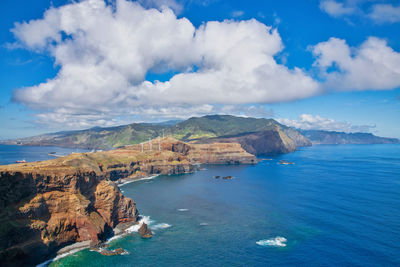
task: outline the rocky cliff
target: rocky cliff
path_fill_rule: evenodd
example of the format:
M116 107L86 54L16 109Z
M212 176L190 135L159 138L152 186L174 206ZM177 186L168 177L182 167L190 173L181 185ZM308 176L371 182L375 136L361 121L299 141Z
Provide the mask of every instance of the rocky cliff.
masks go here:
M235 136L229 137L211 138L209 139L196 141L196 143L207 143L209 144L214 142L237 143L239 144L248 152L255 155L259 155L276 154L294 152L297 148L296 142L290 138L278 127L275 129L251 133L247 133Z
M76 242L88 240L97 242L112 234L112 228L122 222L136 221L138 213L134 202L130 199L123 196L116 185L100 176L93 171L59 169L54 171L37 168L32 165L27 168L22 168L18 171L16 166L2 169L0 173L0 207L1 211L0 244L0 262L15 266L36 264L43 261L61 247Z
M256 163L256 158L247 152L238 144L215 143L211 144L189 144L170 138L165 138L137 145L129 146L116 150L93 153L78 153L48 161L0 166L0 263L13 266L30 265L42 262L63 246L79 241L99 242L112 234L114 226L123 222L137 222L138 212L135 204L131 199L124 197L114 181L130 179L138 179L145 176L157 174L175 174L193 172L197 163L219 163L223 164Z

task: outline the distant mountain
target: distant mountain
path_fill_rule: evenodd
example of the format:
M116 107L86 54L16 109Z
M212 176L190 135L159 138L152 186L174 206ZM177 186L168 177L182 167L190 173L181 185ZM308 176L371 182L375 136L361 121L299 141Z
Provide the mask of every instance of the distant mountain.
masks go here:
M299 146L311 145L311 142L298 131L278 123L274 119L236 117L228 115L210 115L201 117L194 117L184 121L170 121L166 123L136 123L115 127L101 128L103 127L97 127L85 130L73 131L66 131L6 141L2 143L24 145L47 146L73 147L95 149L110 149L126 145L140 143L163 135L170 136L183 141L190 142L217 142L223 139L227 142L239 137L244 148L246 143L253 143L248 147L252 154L284 153L294 151Z
M387 144L400 143L400 139L392 138L379 137L374 135L370 133L350 133L330 131L316 130L300 130L302 134L310 140L311 140L312 144Z

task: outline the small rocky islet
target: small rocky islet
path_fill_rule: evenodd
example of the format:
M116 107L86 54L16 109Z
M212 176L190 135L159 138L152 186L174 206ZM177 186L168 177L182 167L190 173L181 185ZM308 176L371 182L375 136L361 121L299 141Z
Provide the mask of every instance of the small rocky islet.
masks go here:
M224 180L229 180L235 178L232 176L222 176L223 181ZM222 178L221 177L221 176L218 175L213 177L216 179Z

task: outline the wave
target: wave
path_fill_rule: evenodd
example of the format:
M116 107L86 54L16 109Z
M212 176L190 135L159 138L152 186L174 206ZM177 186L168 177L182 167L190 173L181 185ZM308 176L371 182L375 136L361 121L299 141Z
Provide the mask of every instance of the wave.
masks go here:
M139 220L137 224L131 226L125 230L126 232L130 233L134 232L138 232L138 231L144 222L145 223L148 225L149 225L154 222L150 218L150 216L142 216L140 220Z
M179 209L178 210L178 211L183 212L190 210L185 208L181 208Z
M70 250L71 251L66 252L56 256L55 258L48 260L42 263L37 265L36 267L45 267L49 265L49 264L67 256L72 255L84 249L86 249L90 247L88 246L86 247L82 247Z
M157 175L155 175L142 178L138 179L130 180L125 181L117 185L120 187L125 185L128 184L139 181L146 180L150 180L155 178L159 176L159 174Z
M166 223L161 223L153 225L154 221L150 219L150 216L141 216L141 217L137 224L135 224L131 226L124 231L123 231L119 234L112 237L108 239L105 243L108 244L113 241L121 238L125 236L130 233L137 232L139 230L143 223L145 223L153 230L165 229L171 227L171 225ZM84 249L90 248L90 246L88 242L87 245L85 240L84 242L76 243L70 246L74 249L71 249L64 253L61 253L54 258L46 261L36 266L37 267L45 267L49 265L51 263L67 256L72 255ZM129 254L129 253L125 251L125 252L120 255L125 255ZM76 248L74 248L76 246L80 246Z
M261 246L273 246L282 247L286 247L286 245L287 239L283 237L277 236L277 237L270 239L266 239L257 241L256 243Z
M154 220L152 220L151 221L150 216L142 216L142 217L138 222L137 224L133 225L126 229L126 232L130 233L134 232L138 232L138 231L144 222L145 223L149 226L150 229L154 230L165 229L171 227L171 225L166 223L162 223L154 224Z
M124 232L120 233L122 234L115 235L108 239L107 238L106 244L108 244L113 241L121 238L125 236L126 233Z
M164 229L171 227L172 226L166 223L160 223L153 226L151 226L149 227L153 230Z
M209 223L203 222L198 225L202 226L206 226L210 224Z

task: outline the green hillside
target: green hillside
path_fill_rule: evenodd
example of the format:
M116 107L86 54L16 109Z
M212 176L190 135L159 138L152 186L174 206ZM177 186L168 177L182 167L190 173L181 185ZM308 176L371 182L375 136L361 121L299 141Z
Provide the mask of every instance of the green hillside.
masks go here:
M67 131L7 141L7 143L26 145L73 147L96 149L109 149L125 145L140 143L163 135L167 136L171 136L177 139L187 141L219 137L232 136L248 133L270 130L276 130L278 126L289 132L287 127L283 126L271 119L263 119L238 117L227 115L209 115L201 117L194 117L184 121L173 124L164 124L136 123L122 126L105 128L97 127L85 130L75 131Z

